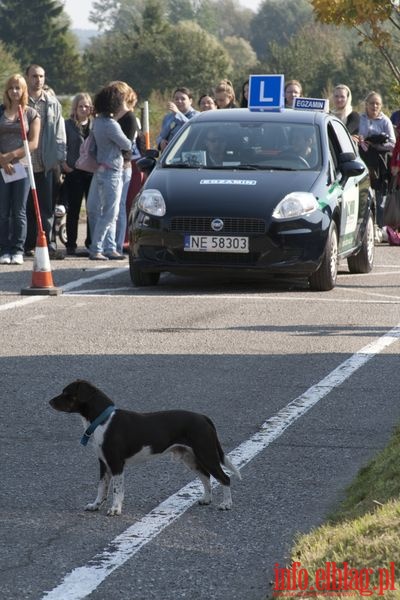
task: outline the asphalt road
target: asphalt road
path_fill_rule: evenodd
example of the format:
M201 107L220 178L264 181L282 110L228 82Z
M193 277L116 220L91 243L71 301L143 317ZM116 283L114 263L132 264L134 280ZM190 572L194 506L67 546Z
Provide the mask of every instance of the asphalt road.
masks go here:
M359 469L386 443L399 418L400 250L384 245L377 248L376 267L370 275L349 275L344 264L335 289L328 293L310 293L300 281L254 282L184 279L164 275L157 287L136 289L131 285L127 265L111 263L98 266L83 258L52 262L53 281L64 292L56 297L22 297L19 290L31 284L32 262L27 260L23 266L2 266L0 271L1 391L0 447L2 460L0 574L1 600L76 600L80 598L116 600L262 600L270 592L274 565L285 566L294 536L319 524L342 497L343 491ZM107 392L118 406L140 411L181 408L207 413L215 422L224 448L241 467L242 481L232 478L233 511L221 512L216 508L222 491L215 489L215 503L208 507L196 506L197 489L189 485L193 479L183 466L167 458L127 468L125 505L121 517L109 518L104 512L86 513L82 508L96 496L98 468L92 449L79 444L83 429L79 417L54 412L47 402L76 377L88 379Z

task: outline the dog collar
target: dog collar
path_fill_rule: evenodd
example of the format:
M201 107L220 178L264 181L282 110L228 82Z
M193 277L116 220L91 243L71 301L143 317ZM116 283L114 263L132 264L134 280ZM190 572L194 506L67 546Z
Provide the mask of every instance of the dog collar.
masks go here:
M89 426L85 431L81 439L80 443L85 446L86 446L91 436L97 427L105 422L111 414L115 412L116 408L113 404L104 410L95 420L91 422Z

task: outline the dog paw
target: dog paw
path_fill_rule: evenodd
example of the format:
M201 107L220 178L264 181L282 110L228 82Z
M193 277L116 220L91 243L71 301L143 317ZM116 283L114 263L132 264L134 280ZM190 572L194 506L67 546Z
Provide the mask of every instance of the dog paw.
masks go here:
M110 516L117 516L121 515L122 509L121 507L115 507L113 506L108 510L107 515Z
M93 503L89 503L85 506L84 510L87 511L96 511L100 509L101 504L95 502Z
M232 502L224 501L226 502L223 502L218 506L219 510L224 510L224 511L233 509L232 508Z
M201 506L211 505L211 499L209 498L202 498L198 500L198 504Z

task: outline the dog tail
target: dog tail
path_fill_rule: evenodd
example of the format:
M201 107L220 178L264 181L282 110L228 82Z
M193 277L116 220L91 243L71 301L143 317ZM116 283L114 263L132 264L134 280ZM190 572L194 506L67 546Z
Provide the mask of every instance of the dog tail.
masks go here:
M226 470L232 474L236 475L241 481L242 477L240 472L232 462L225 454L222 463L222 464L226 469Z
M232 462L225 454L220 443L215 426L211 419L210 420L206 415L206 419L213 429L215 433L217 447L217 451L219 456L220 463L228 472L237 476L241 481L242 477L240 471L234 466Z

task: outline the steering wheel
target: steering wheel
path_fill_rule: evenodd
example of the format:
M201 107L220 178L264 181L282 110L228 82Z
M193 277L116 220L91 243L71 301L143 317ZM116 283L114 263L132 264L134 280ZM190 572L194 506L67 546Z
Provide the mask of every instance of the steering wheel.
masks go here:
M292 161L303 167L310 168L310 165L307 160L303 157L290 150L288 151L284 151L278 156L291 161Z

